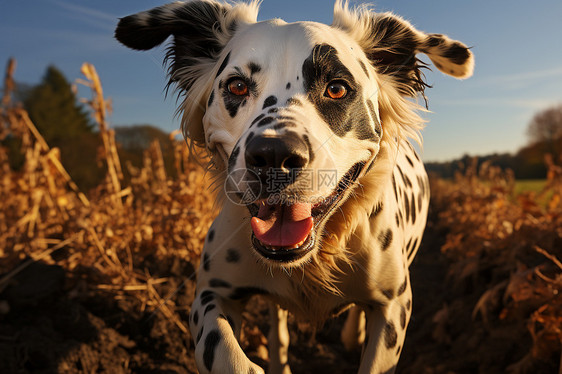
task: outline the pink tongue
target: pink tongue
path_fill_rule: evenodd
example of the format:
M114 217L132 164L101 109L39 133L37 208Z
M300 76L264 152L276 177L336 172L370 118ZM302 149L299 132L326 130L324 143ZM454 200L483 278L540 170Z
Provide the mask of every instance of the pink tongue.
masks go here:
M251 218L251 224L255 237L264 244L271 246L292 247L305 240L312 230L313 224L313 219L311 216L311 203L297 203L286 205L261 205L257 217Z

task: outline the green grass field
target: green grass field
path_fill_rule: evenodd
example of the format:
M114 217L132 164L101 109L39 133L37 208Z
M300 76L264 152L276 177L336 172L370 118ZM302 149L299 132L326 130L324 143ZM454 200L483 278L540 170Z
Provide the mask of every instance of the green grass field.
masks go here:
M524 192L528 192L530 191L538 193L542 191L546 184L546 179L540 179L538 180L516 180L515 185L514 191L514 195L516 196Z

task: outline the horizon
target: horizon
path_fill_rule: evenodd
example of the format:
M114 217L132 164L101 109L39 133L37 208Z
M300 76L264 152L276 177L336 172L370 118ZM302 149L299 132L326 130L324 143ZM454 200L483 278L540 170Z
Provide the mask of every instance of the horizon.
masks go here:
M482 155L513 153L529 143L526 134L527 126L535 113L562 102L562 49L555 46L562 33L557 25L557 15L562 14L562 3L552 0L534 4L532 8L520 1L511 2L507 5L478 1L467 4L451 3L441 0L429 6L410 0L397 3L385 0L375 2L375 11L391 11L410 21L415 27L426 32L443 33L472 47L476 63L474 76L462 81L443 75L435 68L425 72L426 80L433 87L426 91L430 112L422 115L429 121L422 133L424 140L422 155L425 162L442 162L460 158L464 155ZM17 61L15 81L32 85L38 84L50 63L59 68L71 83L82 77L79 71L83 61L93 63L100 76L106 98L112 98L114 111L110 119L111 127L148 124L169 132L179 128L179 120L174 118L176 107L175 95L164 96L166 81L165 68L162 63L165 45L147 52L135 52L121 45L112 37L118 18L163 4L169 1L142 0L133 2L117 2L85 0L78 5L65 0L48 0L35 4L32 13L24 2L12 2L1 5L0 28L4 35L11 35L0 40L0 58L5 64L12 55ZM316 0L304 3L291 0L282 4L266 0L262 3L258 21L278 17L288 22L310 20L331 24L333 4ZM89 97L88 88L79 87L79 97ZM353 0L351 6L365 3Z

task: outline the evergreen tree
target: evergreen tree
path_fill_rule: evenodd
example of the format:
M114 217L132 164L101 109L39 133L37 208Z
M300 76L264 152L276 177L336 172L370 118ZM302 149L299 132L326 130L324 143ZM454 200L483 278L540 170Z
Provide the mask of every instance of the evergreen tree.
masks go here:
M97 165L97 153L101 143L98 134L94 133L90 116L78 101L71 85L57 68L53 66L49 66L40 84L25 92L24 101L24 106L33 122L49 145L60 149L62 163L76 184L85 191L97 186L103 178L105 171Z
M67 141L86 133L92 133L93 127L89 119L89 115L77 101L76 97L69 83L61 72L54 66L49 66L43 78L42 82L31 90L23 104L29 113L30 117L47 142L52 146L61 146Z

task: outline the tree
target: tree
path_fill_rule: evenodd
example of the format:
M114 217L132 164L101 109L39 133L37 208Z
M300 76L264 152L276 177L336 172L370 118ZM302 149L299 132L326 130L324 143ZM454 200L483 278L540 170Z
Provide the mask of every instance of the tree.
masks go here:
M49 145L59 147L67 141L84 134L93 132L93 126L90 121L88 114L81 105L77 103L77 99L69 83L61 72L54 66L49 66L40 84L31 89L24 102L24 106L29 113L30 117L41 133Z
M558 104L558 105L551 107L536 114L532 119L527 129L527 133L532 143L544 143L546 147L546 151L558 155L562 150L561 146L562 140L562 104Z
M62 73L55 66L49 66L40 84L24 92L24 106L34 124L50 146L60 148L61 161L77 185L85 191L98 185L105 175L103 169L97 165L97 153L101 143L98 134L94 133L94 127L86 110L79 104L70 84Z

